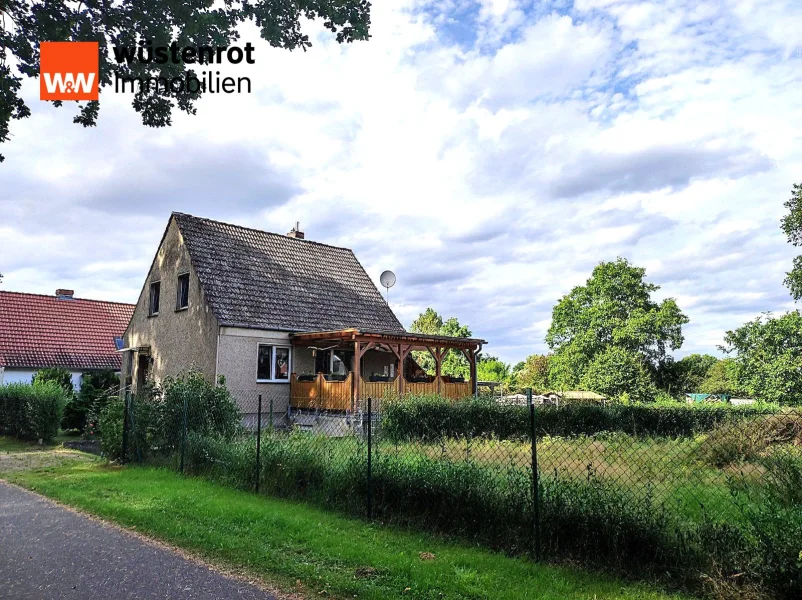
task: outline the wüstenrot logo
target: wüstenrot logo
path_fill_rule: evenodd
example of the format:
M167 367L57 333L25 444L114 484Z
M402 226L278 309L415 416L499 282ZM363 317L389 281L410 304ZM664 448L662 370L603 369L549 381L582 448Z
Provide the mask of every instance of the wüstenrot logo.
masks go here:
M40 100L98 100L99 56L99 46L97 42L40 42Z

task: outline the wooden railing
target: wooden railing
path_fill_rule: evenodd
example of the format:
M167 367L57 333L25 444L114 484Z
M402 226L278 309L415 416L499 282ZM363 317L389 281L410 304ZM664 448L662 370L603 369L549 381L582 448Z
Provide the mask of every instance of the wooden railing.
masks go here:
M353 391L353 373L349 373L344 381L327 381L323 374L319 373L312 381L299 381L296 374L292 374L290 391L292 408L300 409L345 411L352 409ZM398 377L388 382L373 382L362 380L360 394L363 400L369 397L376 399L390 399L398 397ZM456 400L472 396L472 385L470 381L455 383L441 381L440 393L443 397ZM416 395L432 395L438 393L437 380L430 382L405 382L405 394Z
M323 374L319 373L313 381L299 381L296 374L292 374L290 383L291 405L294 408L306 409L339 410L351 410L353 383L353 374L349 373L344 381L327 381Z
M443 397L454 400L462 399L472 395L472 384L470 380L465 382L451 383L442 382L441 393Z
M397 396L398 384L398 377L388 382L373 382L362 380L361 396L364 398L370 397L376 399L392 398Z

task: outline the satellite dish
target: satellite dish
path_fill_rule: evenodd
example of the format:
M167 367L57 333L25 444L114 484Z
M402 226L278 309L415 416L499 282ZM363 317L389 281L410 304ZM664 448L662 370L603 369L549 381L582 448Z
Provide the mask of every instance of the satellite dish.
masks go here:
M382 286L386 288L386 300L389 307L389 289L395 285L396 281L396 276L391 270L386 270L380 274L380 282Z
M380 284L388 290L395 285L396 281L396 276L391 270L386 270L380 274Z

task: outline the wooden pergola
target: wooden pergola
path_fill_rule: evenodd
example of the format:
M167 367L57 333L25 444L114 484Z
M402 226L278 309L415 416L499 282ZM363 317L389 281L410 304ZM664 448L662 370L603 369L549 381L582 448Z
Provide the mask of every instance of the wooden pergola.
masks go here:
M399 396L409 393L437 393L451 397L477 395L476 363L486 340L471 338L460 338L412 333L393 333L352 329L344 329L336 331L295 333L291 335L291 343L297 347L326 345L352 349L354 353L353 369L349 376L351 380L350 410L359 410L361 398L369 396L379 397L391 389ZM369 350L382 350L391 352L397 360L398 374L394 382L381 384L363 381L360 364L362 359ZM425 351L430 353L436 365L434 381L425 385L407 381L405 370L406 359L412 351ZM464 355L469 365L469 381L459 384L445 382L441 372L443 358L448 350L456 350ZM341 401L339 408L346 408ZM325 405L325 398L321 398L321 403Z

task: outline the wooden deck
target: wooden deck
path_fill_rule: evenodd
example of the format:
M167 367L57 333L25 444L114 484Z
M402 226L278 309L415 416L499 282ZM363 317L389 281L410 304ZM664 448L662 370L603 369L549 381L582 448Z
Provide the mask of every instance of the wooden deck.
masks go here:
M291 406L295 409L342 411L354 410L354 374L350 373L344 381L327 381L323 374L319 373L313 381L299 381L296 374L292 374L290 382ZM454 383L442 380L438 383L436 378L430 382L404 382L403 395L433 395L438 394L453 401L472 396L472 384L470 380L464 382ZM368 397L375 399L391 400L399 397L399 383L397 378L388 382L372 382L361 379L359 397L365 402Z

